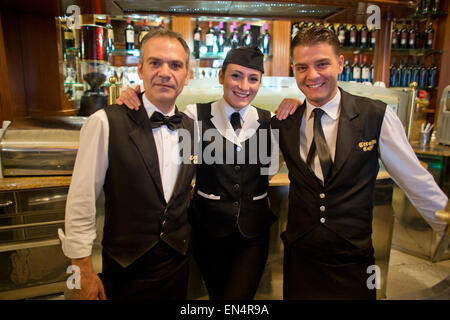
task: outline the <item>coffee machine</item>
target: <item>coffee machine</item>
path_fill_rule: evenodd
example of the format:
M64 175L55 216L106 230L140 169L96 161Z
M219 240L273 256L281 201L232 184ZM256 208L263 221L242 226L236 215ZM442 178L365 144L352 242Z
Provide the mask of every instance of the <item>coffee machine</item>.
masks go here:
M437 121L437 132L436 130L437 141L442 144L450 145L450 84L444 88L441 96L438 116Z

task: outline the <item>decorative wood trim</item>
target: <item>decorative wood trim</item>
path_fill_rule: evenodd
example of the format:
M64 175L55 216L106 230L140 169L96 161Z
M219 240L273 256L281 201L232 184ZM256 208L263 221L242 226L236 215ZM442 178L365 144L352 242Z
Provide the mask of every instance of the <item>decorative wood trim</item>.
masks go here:
M374 70L373 81L383 81L388 88L389 84L389 72L391 56L391 30L392 22L382 18L381 25L381 29L377 31L377 42L375 47L373 60L374 66Z
M273 48L272 69L272 76L289 76L290 60L290 43L291 22L282 20L275 20L273 23L273 31L272 44Z

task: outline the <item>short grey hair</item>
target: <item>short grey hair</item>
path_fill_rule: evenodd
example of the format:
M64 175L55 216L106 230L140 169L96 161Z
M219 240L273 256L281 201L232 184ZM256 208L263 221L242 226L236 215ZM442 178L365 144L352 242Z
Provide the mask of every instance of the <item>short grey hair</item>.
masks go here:
M159 28L151 31L146 34L143 39L141 45L140 49L140 53L139 64L142 66L144 62L143 51L144 46L147 41L154 37L166 37L175 39L180 42L184 49L186 54L186 69L188 69L190 57L190 49L188 45L181 35L180 33L164 28Z

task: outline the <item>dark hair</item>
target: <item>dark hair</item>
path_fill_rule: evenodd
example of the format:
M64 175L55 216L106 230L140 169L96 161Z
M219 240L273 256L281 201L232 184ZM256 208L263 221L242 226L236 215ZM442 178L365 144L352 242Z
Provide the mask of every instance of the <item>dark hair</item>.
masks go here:
M305 28L298 32L297 33L291 42L290 54L291 62L293 58L293 52L296 46L310 46L315 45L319 43L326 43L333 47L335 52L336 56L340 56L341 52L340 43L338 38L336 34L332 31L322 26L313 26L315 27Z
M149 40L154 37L167 37L172 38L178 40L183 47L185 51L186 55L186 66L187 70L189 67L190 53L190 49L186 42L181 35L177 32L164 28L159 28L151 31L146 34L143 39L141 45L140 53L139 64L142 65L144 61L142 60L144 59L143 54L143 50L145 43Z

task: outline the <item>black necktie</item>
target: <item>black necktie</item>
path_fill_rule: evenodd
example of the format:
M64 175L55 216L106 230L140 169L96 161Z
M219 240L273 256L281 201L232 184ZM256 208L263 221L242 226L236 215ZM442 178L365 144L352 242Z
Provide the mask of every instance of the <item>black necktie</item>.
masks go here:
M325 183L329 174L332 164L331 156L328 147L324 134L320 120L324 112L321 108L316 108L313 110L314 114L314 132L313 141L310 148L307 158L307 163L309 167L311 167L316 150L319 158L324 180Z
M236 133L236 135L239 135L239 130L241 129L241 125L240 114L239 112L235 112L231 115L230 122L231 124Z
M176 114L170 117L166 116L159 112L155 111L152 115L150 119L152 128L157 128L163 125L166 125L169 129L173 131L181 126L182 116L181 114Z

